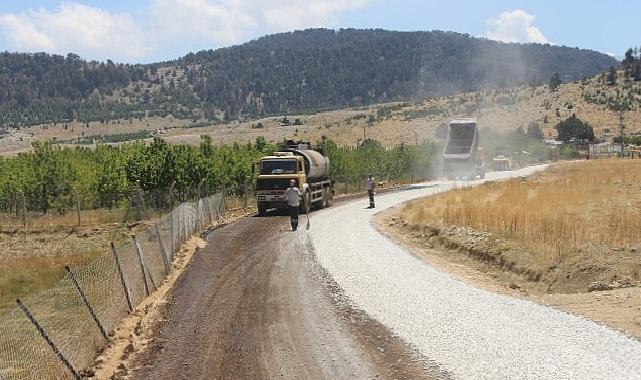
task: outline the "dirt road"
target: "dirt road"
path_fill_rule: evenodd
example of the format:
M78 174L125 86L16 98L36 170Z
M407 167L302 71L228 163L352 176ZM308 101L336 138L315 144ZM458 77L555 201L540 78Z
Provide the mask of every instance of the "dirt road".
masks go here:
M148 350L138 357L133 377L143 379L177 378L200 379L236 379L241 378L262 379L285 378L325 379L352 378L443 378L447 376L416 354L390 333L385 327L349 305L337 286L316 262L305 228L294 233L288 230L288 219L282 215L263 218L251 217L215 231L208 236L209 246L197 253L183 277L177 282L170 303L165 312L166 322L161 326Z

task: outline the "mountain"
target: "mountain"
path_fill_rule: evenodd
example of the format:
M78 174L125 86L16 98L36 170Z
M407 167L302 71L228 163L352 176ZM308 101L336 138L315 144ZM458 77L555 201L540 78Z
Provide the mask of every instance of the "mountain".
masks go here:
M405 32L345 29L337 30L311 29L267 36L241 45L189 54L178 60L147 65L127 65L84 61L72 54L66 57L44 54L0 53L0 124L14 126L74 120L89 121L154 116L197 119L204 117L210 120L270 115L448 95L453 93L547 81L556 72L565 80L575 80L602 72L619 63L606 54L575 48L536 44L507 44L450 32Z

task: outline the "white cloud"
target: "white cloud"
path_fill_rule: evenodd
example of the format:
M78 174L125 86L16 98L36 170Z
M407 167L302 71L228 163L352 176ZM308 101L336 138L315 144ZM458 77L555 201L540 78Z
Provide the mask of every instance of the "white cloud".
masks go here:
M357 9L366 5L369 0L153 0L152 11L158 27L168 38L184 37L199 38L214 43L237 43L244 40L255 31L259 30L267 33L322 26L331 27L339 22L339 13Z
M366 6L369 0L296 0L292 1L276 0L261 2L263 17L268 27L273 31L280 31L304 28L307 27L330 27L337 24L339 20L338 14L342 12L354 10Z
M550 42L538 27L534 26L533 23L535 16L528 13L522 10L510 10L502 13L496 18L489 21L491 29L485 36L491 39L505 42L534 43L548 43Z
M222 44L236 43L242 40L250 30L257 27L258 23L253 15L243 9L244 2L239 0L218 1L196 0L154 0L152 4L152 15L155 28L162 35L164 39L177 40L188 38L193 39L207 43Z
M0 15L0 26L4 29L7 36L8 42L11 46L18 46L22 49L30 51L48 51L55 50L56 45L49 36L37 30L34 24L30 21L28 17L24 15L19 15L8 14L4 15Z
M8 50L31 52L41 51L60 54L75 53L86 59L111 59L129 62L143 60L159 50L180 51L192 48L205 49L242 42L256 35L313 27L332 27L338 24L341 14L364 7L370 0L151 0L146 18L135 20L129 13L114 13L98 8L71 1L61 3L57 10L51 11L43 8L10 14L0 14L0 37L3 33Z
M41 8L37 10L31 10L18 14L0 14L0 29L4 32L9 48L18 51L44 51L52 53L65 54L71 52L78 54L87 59L97 59L104 60L108 58L127 61L141 57L151 51L143 32L129 14L113 14L100 9L73 2L63 2L56 11L52 12Z

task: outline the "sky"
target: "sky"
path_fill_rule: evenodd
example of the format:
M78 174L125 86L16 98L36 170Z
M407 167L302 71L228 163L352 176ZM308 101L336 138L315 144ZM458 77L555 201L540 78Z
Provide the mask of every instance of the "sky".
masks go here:
M0 51L21 52L75 53L88 60L146 63L170 60L198 50L218 48L242 43L267 34L317 27L333 28L380 28L389 30L412 31L446 30L507 42L536 42L590 49L621 57L627 48L641 45L641 2L620 0L566 0L562 1L544 0L515 1L497 0L207 0L0 0Z

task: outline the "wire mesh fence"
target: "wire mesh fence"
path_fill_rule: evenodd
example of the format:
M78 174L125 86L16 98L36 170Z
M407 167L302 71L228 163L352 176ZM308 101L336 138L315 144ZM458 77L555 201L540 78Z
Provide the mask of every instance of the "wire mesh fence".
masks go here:
M17 301L19 306L0 316L0 380L29 379L70 379L82 377L92 365L96 353L107 344L117 325L138 305L161 284L171 271L174 255L191 235L224 216L225 212L225 196L223 192L194 202L182 203L170 213L156 222L147 224L142 232L125 241L105 248L105 252L89 265L78 268L67 268L66 274L55 287Z
M171 211L174 202L201 197L190 194L181 194L171 187L162 191L144 191L138 188L122 193L111 194L108 200L100 199L79 193L75 193L68 195L63 207L51 207L60 203L58 197L44 202L22 192L0 196L0 227L24 227L67 226L71 227L75 226L108 223L138 222L155 218L161 218L165 212Z

